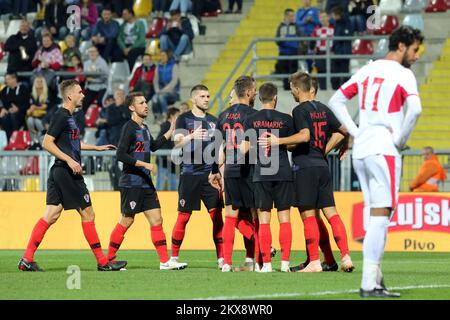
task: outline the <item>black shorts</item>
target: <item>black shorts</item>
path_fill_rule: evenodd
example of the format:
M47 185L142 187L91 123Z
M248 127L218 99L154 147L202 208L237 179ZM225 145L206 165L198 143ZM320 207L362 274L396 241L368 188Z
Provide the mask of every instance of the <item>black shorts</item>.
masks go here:
M335 205L331 176L328 167L320 166L316 167L312 167L304 168L294 171L295 199L295 206L300 207L308 207L316 209L320 209L328 207L334 207Z
M153 188L120 188L121 202L121 213L124 215L132 215L149 210L160 208L160 205L156 190Z
M289 209L293 205L293 201L294 189L292 181L263 181L261 182L253 182L254 188L255 208L263 210L270 210L274 207L280 211Z
M253 190L254 188L252 181L251 182L252 176L247 178L225 178L224 181L225 189L224 193L225 197L225 205L231 205L235 208L254 208L255 206Z
M75 175L69 168L62 166L53 166L50 170L49 177L47 183L46 205L57 205L62 204L65 210L78 209L82 210L92 205L89 192L87 188L82 175Z
M180 177L178 189L179 196L178 203L178 211L183 212L190 212L202 209L200 201L202 201L206 207L208 211L215 208L223 207L223 203L221 193L208 182L208 175L181 175Z

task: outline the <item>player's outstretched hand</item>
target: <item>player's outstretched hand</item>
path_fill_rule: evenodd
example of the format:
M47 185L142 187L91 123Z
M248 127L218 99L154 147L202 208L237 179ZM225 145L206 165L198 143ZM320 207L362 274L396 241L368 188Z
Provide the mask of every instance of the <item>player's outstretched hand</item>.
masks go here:
M267 148L274 145L279 145L279 138L275 135L270 134L272 133L267 132L258 139L258 143L260 147L265 148Z
M67 162L67 164L73 172L75 174L82 174L82 168L80 164L72 159L69 159Z
M109 144L107 145L105 145L97 146L96 151L100 151L115 150L117 149L117 147L113 145Z

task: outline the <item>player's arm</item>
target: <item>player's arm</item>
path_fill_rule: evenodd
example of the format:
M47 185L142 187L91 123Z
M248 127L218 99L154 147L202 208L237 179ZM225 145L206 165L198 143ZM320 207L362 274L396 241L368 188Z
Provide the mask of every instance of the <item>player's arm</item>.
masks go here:
M399 133L394 139L394 144L401 150L405 146L408 139L413 130L420 115L422 111L421 101L418 95L409 95L406 100L407 106L407 111Z
M181 148L192 141L197 139L202 140L206 138L208 134L207 130L202 128L203 127L199 127L196 129L190 134L185 135L181 133L176 134L174 138L175 149L176 148Z
M115 150L116 148L116 146L112 145L111 144L98 146L90 144L87 144L81 141L80 142L80 146L81 150L92 151L98 151Z
M170 126L167 132L159 137L155 140L151 139L153 140L150 146L151 151L153 152L159 150L166 142L170 140L173 133L175 129L175 122L173 119L170 123Z
M355 76L348 81L338 90L334 94L329 101L328 105L333 112L336 117L342 124L352 137L356 137L359 132L358 127L352 119L349 113L346 105L347 101L357 94L357 90L356 80Z
M57 158L67 163L67 164L72 170L74 174L81 174L82 170L80 164L73 159L68 155L61 150L56 144L55 141L55 137L49 134L45 134L42 147Z

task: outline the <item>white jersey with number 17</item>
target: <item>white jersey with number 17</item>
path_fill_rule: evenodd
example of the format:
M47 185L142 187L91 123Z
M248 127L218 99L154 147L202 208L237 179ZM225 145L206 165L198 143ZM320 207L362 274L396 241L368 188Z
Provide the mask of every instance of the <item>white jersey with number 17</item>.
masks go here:
M346 83L341 86L340 90L347 99L350 99L357 95L359 100L359 126L357 134L354 138L353 153L353 158L360 159L364 158L370 155L380 154L387 155L399 155L396 144L400 137L404 120L404 108L405 102L409 96L414 95L418 96L417 82L413 73L410 69L404 67L399 63L392 60L380 59L365 66L354 75Z

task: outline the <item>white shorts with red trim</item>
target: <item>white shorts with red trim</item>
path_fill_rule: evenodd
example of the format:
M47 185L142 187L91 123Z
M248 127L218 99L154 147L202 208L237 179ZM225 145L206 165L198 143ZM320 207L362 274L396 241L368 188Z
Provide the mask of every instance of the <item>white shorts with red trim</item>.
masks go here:
M357 174L364 197L365 206L372 208L390 208L395 209L397 204L401 173L401 157L389 155L371 155L362 159L353 159L353 164L356 174Z

